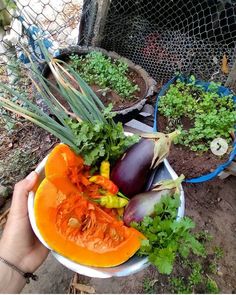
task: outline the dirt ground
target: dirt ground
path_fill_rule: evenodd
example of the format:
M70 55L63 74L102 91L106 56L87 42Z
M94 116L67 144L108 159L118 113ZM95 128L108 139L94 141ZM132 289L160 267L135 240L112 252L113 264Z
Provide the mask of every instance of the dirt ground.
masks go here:
M184 184L186 203L186 215L191 216L197 224L197 230L203 230L213 236L213 240L207 246L210 253L215 246L223 248L223 256L217 264L217 273L210 276L216 281L221 293L236 293L236 224L236 177L230 177L224 180L216 179L207 183L197 184ZM10 187L19 179L25 176L48 152L54 145L56 141L53 137L28 123L23 122L22 125L17 126L16 130L10 133L6 134L3 128L1 129L0 162L1 173L0 180L1 183ZM97 279L79 276L80 283L94 287L97 293L174 293L168 277L158 274L154 267L150 266L142 272L126 278ZM25 293L67 293L68 289L73 273L61 265L50 255L38 271L39 277L39 281L26 286L23 291ZM180 264L176 263L175 270L172 276L180 275L184 278L186 275L182 269ZM15 153L15 166L11 166L13 150ZM1 214L9 204L8 200L8 204L0 210ZM21 157L25 153L27 157ZM23 159L27 159L26 163Z

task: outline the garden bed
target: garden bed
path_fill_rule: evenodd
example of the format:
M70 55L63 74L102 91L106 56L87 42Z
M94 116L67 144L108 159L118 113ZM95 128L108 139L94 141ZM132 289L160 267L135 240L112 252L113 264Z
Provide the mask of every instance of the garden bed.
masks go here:
M169 132L175 129L181 129L181 134L175 144L172 148L168 159L173 168L178 174L183 173L187 179L194 178L210 173L220 165L226 162L232 149L234 135L234 127L236 123L235 99L229 90L214 83L197 82L193 76L189 80L179 79L167 87L158 100L157 130L164 132ZM228 144L228 149L222 150L221 156L211 150L211 142L217 138L221 138L225 140L225 144Z
M114 52L108 52L105 50L98 48L89 48L73 47L64 50L57 58L73 66L75 70L80 61L79 60L80 57L83 65L83 59L85 59L87 55L94 52L103 55L103 57L97 56L92 61L94 65L95 62L95 70L93 67L92 71L96 70L101 63L103 68L102 73L105 77L111 74L107 73L114 68L107 68L112 65L118 62L122 64L121 67L128 68L123 70L121 76L118 75L118 79L121 78L121 83L116 83L122 94L121 96L116 90L111 88L104 83L104 86L98 84L91 79L86 81L86 77L91 76L91 73L85 77L82 71L76 70L88 84L106 106L110 103L114 104L112 109L118 113L125 114L136 109L140 110L146 102L146 97L154 93L156 82L149 76L147 72L127 59L123 58ZM55 85L55 79L50 69L46 66L43 72L48 81ZM66 106L63 97L59 95L56 90L51 87L52 92L62 104ZM126 80L122 85L123 72L131 85L127 85ZM110 60L110 65L109 65L104 61L104 57ZM73 86L78 87L75 83L71 82ZM114 77L117 77L117 73L114 73ZM130 91L131 87L135 91ZM112 73L110 77L112 79L113 75ZM86 71L88 68L84 67ZM134 88L136 84L137 89ZM105 70L104 67L107 67Z
M210 151L199 153L192 151L188 148L179 144L173 144L171 148L170 153L168 157L169 162L179 176L182 172L187 179L192 178L198 177L198 176L206 174L213 170L219 165L224 163L228 157L228 153L221 157L218 157ZM165 131L167 124L167 119L163 116L158 116L158 130ZM184 128L185 129L189 128L189 120L182 120Z

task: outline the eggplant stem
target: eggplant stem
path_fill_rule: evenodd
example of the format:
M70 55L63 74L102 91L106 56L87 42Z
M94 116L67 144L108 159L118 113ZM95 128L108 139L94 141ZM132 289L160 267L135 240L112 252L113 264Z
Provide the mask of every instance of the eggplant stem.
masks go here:
M177 193L179 191L179 187L184 179L185 177L182 173L177 179L173 180L174 179L163 180L157 183L153 186L152 191L160 191L166 189L173 189L175 188Z

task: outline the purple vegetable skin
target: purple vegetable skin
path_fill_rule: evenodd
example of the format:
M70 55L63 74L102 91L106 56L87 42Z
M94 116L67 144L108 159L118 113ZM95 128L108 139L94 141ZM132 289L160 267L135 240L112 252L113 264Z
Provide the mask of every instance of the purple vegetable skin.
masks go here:
M184 179L184 175L182 173L178 178L174 179L168 179L162 180L157 183L153 186L152 191L140 193L131 199L126 208L124 213L124 217L123 217L125 225L129 226L132 221L137 222L142 221L145 216L149 216L153 214L155 205L161 200L162 196L167 195L173 195L176 193L180 193L181 184Z
M164 190L160 191L153 191L141 193L132 198L128 204L125 210L124 214L124 218L123 218L125 225L129 226L131 222L138 222L142 221L145 216L151 216L154 211L154 205L160 201L162 196L167 194L170 190Z
M154 154L154 146L155 144L153 140L147 139L141 139L140 141L127 150L123 157L119 159L112 170L111 175L111 179L119 188L123 194L130 198L138 193L142 191L148 176L150 167L151 166Z

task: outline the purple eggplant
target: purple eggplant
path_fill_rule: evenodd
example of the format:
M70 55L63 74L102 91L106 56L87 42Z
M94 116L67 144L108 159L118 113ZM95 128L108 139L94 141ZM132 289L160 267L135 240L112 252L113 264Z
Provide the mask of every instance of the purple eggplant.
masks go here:
M160 201L162 196L168 193L167 189L162 191L153 191L141 193L132 198L128 204L124 212L124 216L123 218L125 225L129 226L132 221L139 222L143 220L144 216L148 216L152 215L154 209L154 205Z
M158 133L142 135L145 137L128 149L125 153L116 163L111 172L111 179L119 188L121 192L125 195L130 198L139 193L142 192L146 182L151 169L156 168L159 163L163 161L166 156L168 155L171 143L171 140L179 134L179 130L167 135L162 133Z
M140 192L143 188L147 179L147 178L152 161L153 157L154 141L150 139L142 139L126 151L122 158L118 160L111 172L111 179L127 197L131 197Z
M129 226L132 221L137 222L142 221L145 216L149 216L153 214L154 210L154 206L161 200L162 196L167 195L167 194L172 195L176 193L179 193L180 185L184 178L182 174L181 176L174 180L173 179L161 181L154 185L152 191L141 193L133 197L128 204L125 209L123 220L124 220L125 225Z

